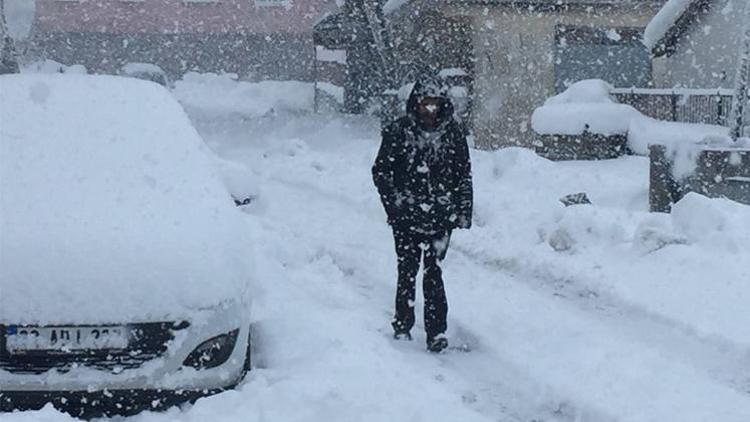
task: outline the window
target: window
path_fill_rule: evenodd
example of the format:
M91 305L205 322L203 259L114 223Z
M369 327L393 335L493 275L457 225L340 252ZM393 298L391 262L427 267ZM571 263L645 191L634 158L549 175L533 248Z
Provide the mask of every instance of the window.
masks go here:
M602 79L617 87L646 87L650 85L652 78L650 53L640 41L642 28L599 28L558 25L556 29L555 68L555 90L560 93L576 81L593 78Z

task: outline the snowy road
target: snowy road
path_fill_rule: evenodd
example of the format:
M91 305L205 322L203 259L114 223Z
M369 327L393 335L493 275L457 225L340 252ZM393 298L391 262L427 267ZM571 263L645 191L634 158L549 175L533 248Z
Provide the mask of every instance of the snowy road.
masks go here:
M632 157L611 162L552 164L523 151L473 152L477 198L476 225L471 231L456 233L444 267L449 303L449 336L454 345L467 345L472 351L432 355L424 352L424 334L417 330L414 342L393 342L389 326L395 279L395 256L391 237L370 178L370 167L378 145L378 130L373 121L355 118L298 115L249 120L237 118L195 120L201 134L222 157L250 165L262 182L262 200L247 217L258 235L257 266L260 286L256 304L257 367L239 389L202 400L193 406L157 414L144 413L126 422L207 421L652 421L747 421L750 414L750 360L746 344L731 335L733 327L721 325L722 318L691 320L690 302L674 309L666 295L648 301L633 293L628 296L607 281L650 258L633 252L633 234L645 218L645 160ZM556 198L582 189L588 192L596 206L572 211L560 208ZM62 421L68 418L48 408L41 412L0 416L0 422ZM571 246L557 253L548 244L559 236ZM643 269L633 279L654 283Z

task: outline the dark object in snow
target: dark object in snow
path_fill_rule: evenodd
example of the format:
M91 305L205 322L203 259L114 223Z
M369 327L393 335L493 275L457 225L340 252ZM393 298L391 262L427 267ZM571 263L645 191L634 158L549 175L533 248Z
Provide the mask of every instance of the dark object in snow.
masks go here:
M672 159L668 156L666 147L662 145L650 145L650 178L649 195L650 211L655 212L670 212L672 205L678 201L688 192L695 192L710 197L724 197L745 204L750 204L750 149L706 148L697 153L695 171L684 179L678 181L674 176Z
M463 131L453 117L453 108L444 86L436 79L417 81L407 103L407 115L387 126L383 131L381 147L372 170L373 178L393 232L398 261L398 282L393 327L395 333L409 332L414 324L415 283L420 264L424 260L423 288L425 300L425 329L429 339L445 333L447 326L447 306L440 263L446 254L452 229L471 228L473 193L470 160L467 141Z
M649 177L650 182L649 187L649 203L651 212L671 212L671 206L679 200L683 195L681 186L675 179L672 170L672 162L667 157L667 150L665 146L661 145L649 145L650 166Z
M627 137L624 135L613 135L607 136L586 131L579 135L538 135L534 144L536 153L541 156L554 161L575 160L590 160L613 159L629 153L627 146Z
M591 204L591 203L585 192L579 192L581 193L570 194L560 198L560 201L566 206L586 204Z
M254 198L252 197L248 197L241 199L240 199L233 197L234 204L238 207L243 206L251 204L254 200Z

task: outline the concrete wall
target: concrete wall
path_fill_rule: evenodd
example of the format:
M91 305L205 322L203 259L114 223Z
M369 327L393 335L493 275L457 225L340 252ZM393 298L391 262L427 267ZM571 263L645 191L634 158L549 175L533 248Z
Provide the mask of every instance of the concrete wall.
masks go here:
M596 8L580 6L554 10L534 11L526 7L500 6L453 6L447 13L467 16L473 24L475 65L474 108L473 127L478 147L489 149L512 145L530 146L534 138L530 123L531 113L548 97L555 94L555 29L557 25L575 25L605 28L632 27L645 27L658 10L659 3L629 3L622 6L601 6Z
M312 80L314 52L311 34L127 34L80 32L54 32L42 33L36 32L31 41L31 53L38 58L52 59L68 65L83 64L91 73L117 74L124 64L131 62L143 62L156 64L166 71L171 78L175 79L190 71L205 72L232 72L249 79Z
M36 58L48 58L67 64L83 64L93 73L116 73L127 62L144 62L158 64L174 79L189 71L210 72L232 72L247 78L312 80L314 51L312 40L312 26L323 14L336 6L334 0L294 0L280 1L278 6L266 6L264 0L230 0L212 1L160 0L135 1L113 0L38 0L30 48L30 54Z
M150 0L143 1L127 0L37 0L35 24L36 29L46 32L70 32L137 33L268 33L281 32L290 33L311 32L313 26L325 11L332 10L333 0L289 0L276 2L274 6L268 6L261 0Z
M671 57L656 59L659 64L654 73L655 83L660 87L715 88L734 88L738 57L740 53L740 40L742 29L743 7L747 7L747 0L714 0L706 14L701 14L679 41L676 52Z

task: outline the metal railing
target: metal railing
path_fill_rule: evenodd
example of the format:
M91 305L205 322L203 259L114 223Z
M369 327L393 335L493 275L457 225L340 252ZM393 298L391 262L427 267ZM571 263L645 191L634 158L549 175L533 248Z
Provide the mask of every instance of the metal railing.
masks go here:
M611 95L620 103L630 105L645 115L656 119L670 121L690 123L701 123L728 126L730 122L732 107L733 95L734 91L730 89L659 89L637 88L618 88L611 91Z

